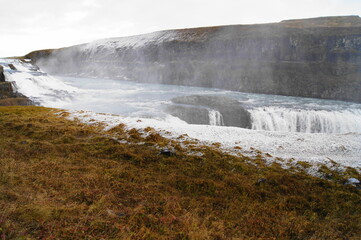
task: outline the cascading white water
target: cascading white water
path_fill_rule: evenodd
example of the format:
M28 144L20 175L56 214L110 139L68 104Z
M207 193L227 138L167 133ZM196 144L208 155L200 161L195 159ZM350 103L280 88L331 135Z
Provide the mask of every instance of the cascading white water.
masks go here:
M223 126L224 124L223 118L222 114L218 111L211 109L209 111L209 123L210 125L219 126Z
M345 133L354 132L361 133L361 109L351 109L338 111L294 109L275 107L266 107L264 108L257 108L249 110L251 114L252 124L252 129L257 130L279 131L288 132L322 133Z
M1 63L4 67L4 74L7 82L11 82L14 90L28 97L28 98L36 103L43 104L49 107L62 107L66 102L70 102L75 92L78 92L78 89L69 85L58 79L48 75L29 63L25 63L19 60L15 60L11 59L7 60L2 58ZM12 63L16 70L9 69L8 63Z

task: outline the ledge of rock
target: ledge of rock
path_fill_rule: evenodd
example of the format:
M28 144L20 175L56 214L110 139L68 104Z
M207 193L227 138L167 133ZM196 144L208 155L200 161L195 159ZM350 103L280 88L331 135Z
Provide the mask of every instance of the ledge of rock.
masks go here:
M210 123L209 115L209 111L206 109L193 106L172 105L166 107L166 112L174 116L179 118L184 121L190 124L197 124L206 125Z
M251 122L250 113L245 109L241 105L237 100L227 97L223 96L201 95L193 95L191 96L185 96L173 98L172 101L175 105L168 106L166 110L168 113L181 119L189 123L194 124L210 124L210 111L215 110L221 114L222 121L222 125L227 126L232 126L244 128L251 128Z
M5 77L3 71L3 66L0 65L0 82L5 82Z

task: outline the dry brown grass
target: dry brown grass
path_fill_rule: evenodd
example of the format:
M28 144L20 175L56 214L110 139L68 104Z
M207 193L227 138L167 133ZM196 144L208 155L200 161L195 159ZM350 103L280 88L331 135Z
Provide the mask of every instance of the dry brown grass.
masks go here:
M56 110L37 107L0 107L0 236L4 239L361 239L361 193L356 188L340 184L342 176L338 174L338 180L324 180L310 176L302 172L294 173L283 169L276 164L267 167L260 155L257 159L230 156L210 147L199 147L204 156L191 156L177 143L163 138L151 129L146 129L150 134L146 139L136 130L127 131L121 126L105 133L98 127L87 126L53 114ZM177 151L175 156L164 156L159 154L158 146L173 146ZM358 173L350 169L346 176L360 177ZM255 161L255 166L247 161ZM129 143L120 143L124 139Z

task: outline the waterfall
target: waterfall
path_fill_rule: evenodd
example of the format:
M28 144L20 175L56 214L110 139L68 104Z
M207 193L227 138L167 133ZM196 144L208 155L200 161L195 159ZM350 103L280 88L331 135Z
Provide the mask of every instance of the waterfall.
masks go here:
M305 110L274 107L268 107L264 108L258 108L250 110L252 122L252 129L257 130L279 131L288 132L322 133L345 133L354 132L361 133L361 109L353 109L333 111L323 110Z
M219 126L223 126L224 124L223 118L222 114L218 111L211 109L209 111L209 124L212 125Z
M158 118L162 112L162 104L172 98L191 94L196 95L210 93L220 96L228 96L229 92L217 90L154 84L144 84L114 80L79 78L54 78L32 65L21 61L10 59L0 59L0 64L4 66L4 73L6 80L12 83L15 90L43 106L60 108L79 109L113 113L134 117ZM287 97L283 96L265 95L232 92L232 98L237 99L251 115L251 129L260 130L290 132L319 133L361 133L361 104L318 99ZM232 111L222 111L223 115L210 107L202 107L202 111L195 117L202 117L202 124L224 126L224 120L231 119L237 120ZM8 66L11 62L18 70L13 70ZM227 105L219 103L218 110Z
M80 91L76 88L71 86L58 79L46 74L34 66L33 65L16 60L7 60L4 65L11 63L16 67L16 71L12 70L7 67L4 72L5 77L7 82L11 82L14 91L18 92L24 95L33 101L48 107L61 107L71 101L75 93Z

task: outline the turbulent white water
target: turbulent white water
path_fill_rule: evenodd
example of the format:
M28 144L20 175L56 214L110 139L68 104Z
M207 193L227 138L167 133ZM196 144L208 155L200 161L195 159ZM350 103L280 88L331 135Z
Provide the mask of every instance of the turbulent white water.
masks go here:
M0 59L0 63L4 68L4 73L7 81L12 82L14 89L19 92L28 97L32 100L41 104L45 106L52 107L62 107L64 103L71 102L73 97L79 89L71 86L65 83L59 79L48 75L45 73L40 71L29 63L23 63L17 60L4 59ZM11 70L7 63L12 63L17 70Z
M251 109L252 129L257 130L279 131L286 132L324 133L334 133L361 132L361 109L349 109L332 111L330 110L314 110L294 109L290 109L278 107L268 107L264 108L259 108Z
M218 126L222 126L224 125L223 118L222 114L218 111L216 110L209 110L209 125Z

